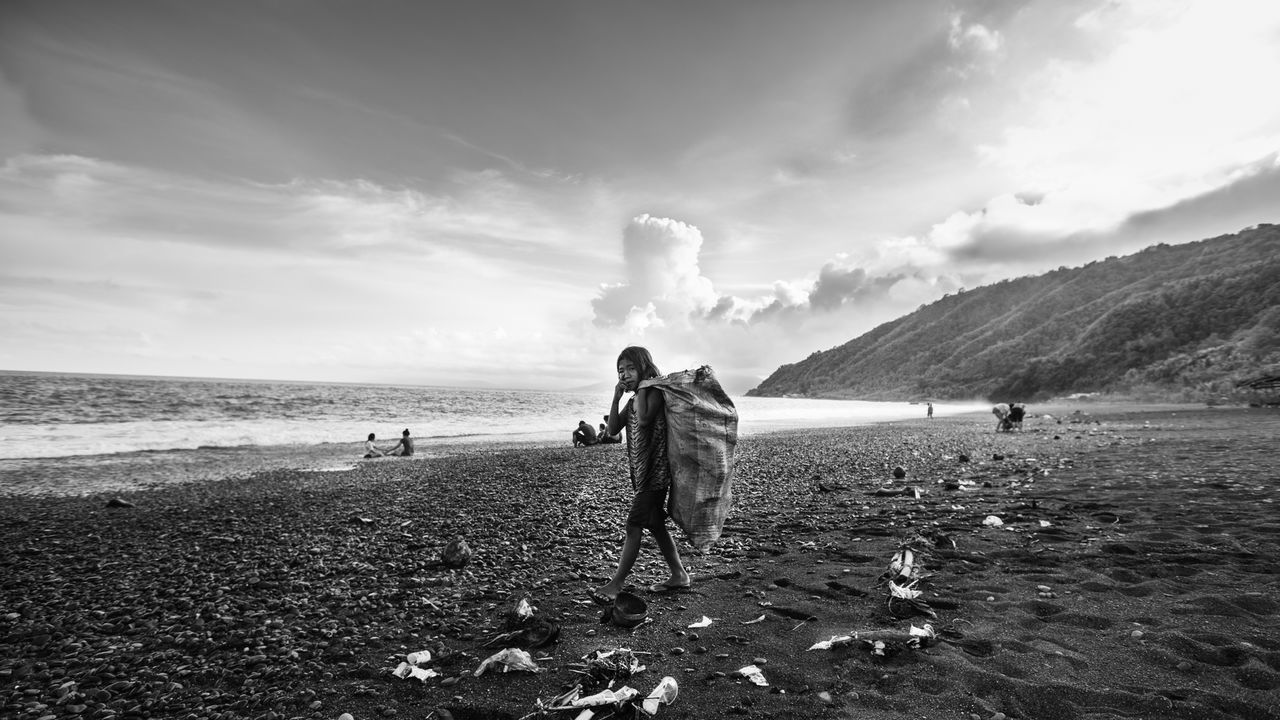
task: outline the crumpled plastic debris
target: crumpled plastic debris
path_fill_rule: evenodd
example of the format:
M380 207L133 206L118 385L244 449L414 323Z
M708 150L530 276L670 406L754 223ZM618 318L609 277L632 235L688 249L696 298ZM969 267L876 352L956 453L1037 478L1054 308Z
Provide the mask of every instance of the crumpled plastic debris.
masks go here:
M753 620L743 621L740 623L744 625L756 624L762 622L766 619L766 615L763 614Z
M736 672L745 677L756 685L767 687L769 684L758 666L751 664L740 669Z
M989 515L982 521L984 526L996 527L1003 526L1003 521L997 516L993 515Z
M808 651L819 650L829 650L852 643L853 637L849 635L831 636L829 640L819 641L815 643L807 649Z
M479 677L492 666L498 665L502 667L503 673L513 670L537 673L540 669L527 651L516 648L506 648L496 653L483 661L474 673L474 676Z
M895 553L891 559L888 568L888 574L890 578L895 579L902 578L909 579L918 574L916 568L914 554L913 550L909 547L900 547Z
M678 682L672 677L666 675L643 701L641 707L644 712L651 716L657 714L660 705L673 703L678 695Z
M402 679L406 679L411 677L419 680L425 682L440 675L434 669L418 667L402 661L392 673L395 676Z
M900 585L898 583L891 581L889 587L891 597L908 600L913 600L919 597L922 593L922 591L914 589L914 587L918 581L913 581L909 583Z
M833 636L827 640L817 642L808 648L809 651L818 650L831 650L837 647L846 646L859 641L867 643L873 654L883 655L886 647L885 641L900 641L908 647L917 649L925 646L938 636L931 624L925 624L922 629L912 625L906 634L896 630L877 630L853 633L848 635Z
M639 673L646 669L645 665L641 663L635 652L628 648L619 647L609 651L595 650L583 656L582 673L603 680L630 677Z
M432 657L430 650L422 650L417 652L408 653L405 660L409 665L418 666L428 663Z
M619 705L634 699L639 695L639 691L628 686L624 686L615 690L607 689L589 696L577 698L571 701L570 705L575 708L608 705Z
M533 617L536 611L536 608L531 606L527 598L522 598L516 605L514 611L515 614L518 618L527 620Z
M712 619L704 615L700 620L688 625L688 628L704 628L709 626L713 623Z

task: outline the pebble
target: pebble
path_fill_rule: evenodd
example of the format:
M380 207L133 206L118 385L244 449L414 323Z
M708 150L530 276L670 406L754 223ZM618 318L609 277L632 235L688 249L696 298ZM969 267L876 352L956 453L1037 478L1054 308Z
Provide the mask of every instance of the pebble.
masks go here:
M336 720L354 720L354 717L349 713L342 713Z
M1177 664L1177 669L1184 672L1190 671L1193 667L1191 663L1186 661L1182 661Z
M1140 630L1135 630L1130 633L1131 638L1135 639L1140 639L1144 637L1144 633Z
M682 647L677 646L670 649L669 653L674 656L678 656L682 655L687 651Z
M757 657L753 659L753 664L760 666L764 665L768 663L767 659L763 657Z
M1047 593L1053 589L1047 585L1038 585L1037 588L1038 592Z
M818 699L824 703L829 704L833 703L833 699L830 693L826 691L822 691L817 694Z

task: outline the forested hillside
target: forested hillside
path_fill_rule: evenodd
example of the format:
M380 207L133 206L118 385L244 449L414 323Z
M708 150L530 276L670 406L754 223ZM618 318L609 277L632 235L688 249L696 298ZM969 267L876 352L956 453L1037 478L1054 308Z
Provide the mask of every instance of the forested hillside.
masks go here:
M842 345L780 368L747 395L766 396L791 395L872 400L985 399L1000 401L1031 401L1077 393L1104 392L1171 399L1250 399L1260 391L1237 387L1240 383L1280 374L1280 225L1262 225L1234 234L1182 245L1156 245L1138 253L953 294Z

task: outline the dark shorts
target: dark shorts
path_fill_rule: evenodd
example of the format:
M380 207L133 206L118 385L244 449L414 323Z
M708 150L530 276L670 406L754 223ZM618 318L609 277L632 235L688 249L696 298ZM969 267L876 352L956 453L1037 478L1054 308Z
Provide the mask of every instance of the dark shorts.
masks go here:
M626 522L627 526L632 526L651 529L664 526L667 514L664 508L668 492L666 489L658 491L642 491L635 494L630 512Z

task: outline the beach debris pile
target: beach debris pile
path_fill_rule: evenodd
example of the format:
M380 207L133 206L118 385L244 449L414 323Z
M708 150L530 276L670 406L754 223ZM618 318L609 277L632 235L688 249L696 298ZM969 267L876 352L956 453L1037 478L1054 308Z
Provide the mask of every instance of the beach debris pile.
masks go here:
M916 627L913 623L907 631L891 630L854 631L847 635L833 636L826 640L815 642L807 651L830 650L859 643L874 655L885 657L905 649L919 649L930 646L937 638L937 634L932 625L926 624L922 627Z
M581 675L590 683L607 683L620 679L629 678L644 671L646 667L641 661L639 656L649 654L621 647L610 650L595 650L582 657L583 662L569 666L570 670Z
M635 717L642 713L652 716L657 714L661 705L673 703L678 695L678 682L670 676L663 677L647 695L641 696L640 691L625 684L618 686L619 681L631 679L646 669L639 656L648 653L639 653L628 648L619 647L609 650L597 649L582 657L583 662L568 666L571 671L581 676L582 680L566 691L548 700L537 699L536 704L541 712L575 711L574 720L603 720L608 717Z
M891 614L898 615L903 612L910 614L918 613L933 618L937 618L936 613L922 597L923 592L915 588L920 581L927 576L917 558L917 552L908 544L902 544L891 558L887 570L880 577L880 582L887 582L889 594L887 603Z
M398 665L392 672L393 676L403 679L413 678L425 682L440 675L435 669L421 667L431 661L432 655L429 649L407 653L405 660Z
M532 605L527 596L515 595L510 600L504 614L501 630L483 643L483 647L514 647L526 649L543 649L559 640L561 628L559 623L539 613L537 607Z
M540 712L578 711L573 720L592 720L601 712L609 712L609 715L601 715L600 720L613 716L624 717L636 717L641 712L650 716L657 715L661 705L674 703L679 691L678 683L672 676L666 676L642 699L638 690L625 685L617 689L607 688L590 695L582 696L582 686L578 685L548 701L537 701ZM636 699L641 700L637 706Z

